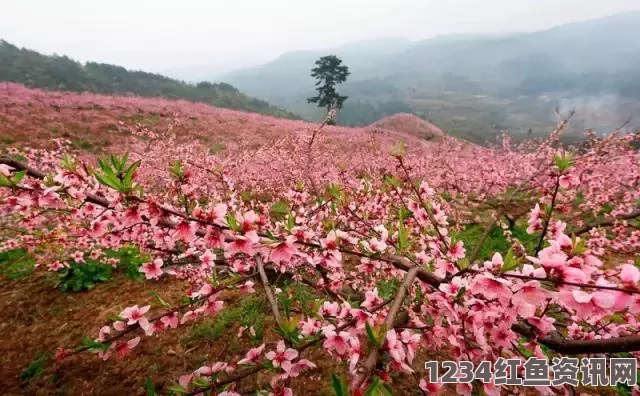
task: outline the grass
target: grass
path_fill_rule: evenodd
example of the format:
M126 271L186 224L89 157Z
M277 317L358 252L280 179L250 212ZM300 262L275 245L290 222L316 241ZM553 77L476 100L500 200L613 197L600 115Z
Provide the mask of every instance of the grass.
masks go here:
M401 284L401 280L397 278L393 278L391 279L387 279L379 281L376 286L378 289L379 295L383 300L387 300L393 297Z
M84 139L73 139L71 143L71 147L75 149L87 150L89 151L93 149L94 148L94 144Z
M231 329L236 325L247 327L253 327L255 331L255 336L252 336L252 341L256 343L263 338L264 324L265 319L263 299L251 296L242 299L238 302L231 306L222 310L216 317L203 320L191 328L188 333L182 339L183 344L188 347L201 343L211 344L219 339L225 334L229 334Z
M49 359L49 355L39 352L28 366L20 373L19 377L21 382L27 382L40 377L44 371L46 364Z
M216 142L217 143L213 143L209 148L209 154L217 154L222 152L226 150L227 149L226 145L222 143Z
M511 246L500 227L494 225L480 249L478 259L489 260L494 253L498 252L503 255L508 251ZM463 241L466 251L471 252L480 241L484 232L486 225L474 223L469 225L462 231L454 234L455 239ZM512 235L522 243L529 253L535 249L539 236L535 234L530 236L526 231L523 226L516 224L512 230Z
M289 317L293 311L301 312L307 316L313 316L317 311L319 307L317 295L311 292L311 290L304 284L287 281L281 288L287 292L277 294L278 303L282 308L286 316Z
M138 247L130 245L128 245L116 250L106 250L105 255L109 258L115 258L119 259L118 270L124 273L129 279L136 280L141 280L145 277L138 269L145 263L151 261L151 257L149 255L141 253Z
M16 141L16 139L12 137L8 136L4 136L0 137L0 144L5 144L9 145L15 143Z
M1 252L0 253L0 274L12 280L16 280L21 279L28 275L32 272L36 262L34 258L28 253L26 249L20 248Z

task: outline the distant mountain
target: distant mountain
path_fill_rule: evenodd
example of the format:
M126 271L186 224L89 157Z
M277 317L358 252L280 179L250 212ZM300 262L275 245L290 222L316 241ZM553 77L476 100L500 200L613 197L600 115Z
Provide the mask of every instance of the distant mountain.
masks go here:
M494 35L465 35L443 36L416 42L398 39L354 43L322 51L299 51L288 53L265 65L228 74L223 78L241 90L286 108L308 118L320 117L320 112L304 100L313 93L313 82L308 74L317 57L330 53L339 55L350 68L352 74L341 90L350 97L340 115L340 123L365 125L391 112L412 112L434 121L452 134L478 140L490 139L502 129L536 134L546 132L555 121L554 108L565 110L575 107L578 112L573 125L575 132L586 126L604 130L617 127L633 114L640 114L640 39L640 12L629 12L595 20L573 23L538 32ZM640 125L639 120L633 120L632 126Z
M283 98L301 90L305 90L313 80L309 75L315 61L320 57L329 53L338 55L350 68L352 73L357 72L362 79L362 72L372 64L380 62L389 57L404 51L412 46L412 42L406 39L387 38L355 42L327 50L303 50L289 52L262 66L237 71L221 76L222 80L235 81L247 87L263 96L271 96ZM373 73L366 77L374 77Z
M255 112L289 118L299 118L292 113L270 105L268 102L245 95L230 84L203 82L192 84L155 74L138 71L131 71L119 66L90 62L83 65L65 56L48 56L26 49L21 49L3 40L0 40L0 81L9 81L21 83L33 87L54 90L77 91L85 91L108 94L133 94L146 97L162 97L174 99L184 99L196 102L202 102L221 107Z

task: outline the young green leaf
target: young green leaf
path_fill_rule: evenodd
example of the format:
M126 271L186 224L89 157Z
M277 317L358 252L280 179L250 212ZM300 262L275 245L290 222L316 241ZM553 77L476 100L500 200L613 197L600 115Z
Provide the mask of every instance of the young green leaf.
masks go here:
M182 386L178 384L175 384L170 387L169 388L168 390L174 393L180 395L189 393L188 392L188 390Z
M145 387L146 395L149 396L157 396L157 392L156 392L152 381L148 376L145 380Z
M369 324L368 322L364 324L366 325L365 326L367 337L370 343L374 345L378 348L381 346L381 342L379 339L379 337L374 330Z
M9 187L13 186L13 182L6 176L2 174L0 174L0 186L5 187Z
M132 181L136 170L137 170L141 163L141 161L139 160L130 165L128 169L126 171L123 178L123 184L125 188L130 189L132 188Z
M336 396L349 396L349 392L347 384L339 378L334 374L332 374L331 379L331 385L334 391L335 395Z
M277 220L281 220L285 218L289 213L290 212L288 204L285 200L279 200L272 205L270 209L270 213L271 217Z
M26 174L26 170L25 170L14 173L12 180L13 178L13 183L16 185L20 183L25 176Z
M398 248L400 251L404 251L408 249L410 245L410 243L408 233L402 221L400 221L398 227Z
M392 396L392 393L388 385L381 381L379 377L375 376L371 383L365 392L365 396Z
M513 254L513 249L510 248L505 255L503 260L503 264L500 270L501 273L505 273L513 270L519 267L521 263L521 260L515 257L514 252Z

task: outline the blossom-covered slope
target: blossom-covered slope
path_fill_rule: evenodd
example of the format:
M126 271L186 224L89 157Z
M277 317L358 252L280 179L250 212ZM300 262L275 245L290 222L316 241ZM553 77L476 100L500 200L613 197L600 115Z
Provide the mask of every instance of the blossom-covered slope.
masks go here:
M356 173L374 170L379 173L395 168L390 152L405 147L411 155L422 157L441 150L444 145L452 145L466 151L485 150L471 144L451 138L441 141L426 141L434 136L445 138L441 130L409 114L397 115L380 121L367 128L351 128L325 125L315 144L312 169L298 163L295 153L306 152L310 138L319 124L277 118L257 114L218 108L203 104L181 101L135 97L118 97L85 93L52 92L28 88L18 84L4 83L0 85L0 144L26 146L52 147L52 139L61 138L70 141L72 147L83 154L92 153L120 152L139 149L146 152L155 148L147 148L144 143L149 136L170 135L184 151L206 153L213 160L227 164L230 172L236 172L241 179L267 185L271 179L288 182L306 177L307 172L311 172L322 178L336 178L341 170L347 169Z
M420 121L404 115L380 122L386 128L351 129L286 121L181 102L45 93L7 84L0 106L4 146L0 150L0 254L27 254L40 272L59 278L56 302L70 301L69 312L81 304L61 291L89 289L109 279L102 271L134 274L159 291L128 297L116 287L89 322L58 317L49 329L39 311L22 321L24 304L39 307L29 287L18 287L1 311L0 341L0 365L15 365L14 360L43 349L49 351L21 377L35 376L49 362L42 388L75 383L70 393L93 393L102 383L122 380L121 366L130 388L118 385L118 394L156 387L161 393L238 395L263 390L274 395L319 394L331 383L339 394L407 394L411 390L473 394L527 393L520 386L481 382L446 385L425 374L423 362L438 354L438 359L479 361L530 356L552 360L560 356L624 352L640 358L640 169L639 134L614 133L606 137L589 136L577 147L563 147L558 140L568 121L563 119L545 140L513 145L506 136L496 147L479 147L445 136L425 141L404 128ZM183 350L166 338L181 332L223 345L221 352L202 344ZM52 337L42 342L11 342L20 331L33 333L35 325ZM168 278L185 285L184 298L165 301ZM555 383L537 389L547 395L573 391ZM97 369L88 350L109 361ZM21 387L6 377L0 384L12 391ZM177 359L140 360L155 353ZM111 363L126 357L131 365Z

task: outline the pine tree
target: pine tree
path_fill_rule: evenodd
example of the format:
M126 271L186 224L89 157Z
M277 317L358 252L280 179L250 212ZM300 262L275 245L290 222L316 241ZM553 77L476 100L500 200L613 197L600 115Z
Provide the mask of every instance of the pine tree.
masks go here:
M347 66L342 64L342 60L334 55L329 55L320 58L315 62L316 66L311 71L311 76L317 79L316 84L317 95L308 99L308 103L317 103L318 107L326 107L328 113L333 109L338 109L342 108L343 104L348 97L337 94L335 86L346 81L347 77L350 73Z

